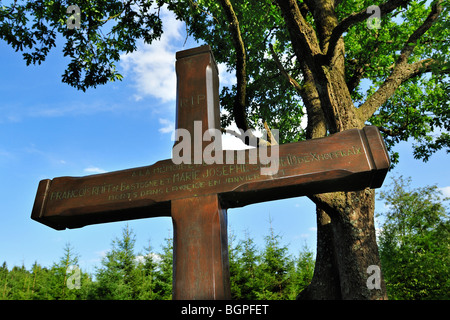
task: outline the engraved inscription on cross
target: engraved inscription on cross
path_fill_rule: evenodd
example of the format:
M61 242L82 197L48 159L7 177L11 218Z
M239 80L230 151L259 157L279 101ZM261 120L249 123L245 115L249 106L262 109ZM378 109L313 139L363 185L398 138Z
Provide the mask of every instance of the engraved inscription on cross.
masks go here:
M64 177L42 180L39 184L31 218L55 229L77 228L93 224L161 216L172 216L174 231L173 299L230 299L230 287L227 236L227 209L265 201L325 192L362 190L367 187L376 188L381 186L390 164L386 149L377 127L368 126L360 130L352 129L323 138L282 145L265 149L266 154L272 152L278 156L272 160L275 169L267 174L268 163L253 150L240 151L240 155L221 150L220 136L212 135L219 126L218 73L214 58L208 45L177 53L177 131L179 135L173 148L174 154L173 159L162 160L149 166L82 177ZM206 152L206 158L197 159L211 144L215 147L213 153ZM226 161L211 162L209 157L218 155ZM179 156L190 161L175 161L175 155ZM189 133L194 138L189 141L184 133Z

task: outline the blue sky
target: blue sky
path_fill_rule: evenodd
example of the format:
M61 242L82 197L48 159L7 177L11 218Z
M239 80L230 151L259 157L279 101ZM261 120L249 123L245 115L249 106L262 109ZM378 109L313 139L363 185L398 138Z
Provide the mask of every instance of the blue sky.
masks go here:
M69 242L80 256L80 268L92 273L115 238L119 236L127 222L136 234L136 249L141 252L149 242L157 253L165 238L173 236L171 218L153 218L88 226L80 229L57 231L31 220L30 216L39 180L63 176L81 176L148 165L171 157L171 134L174 128L176 83L175 74L175 52L200 45L188 40L184 46L186 36L184 25L164 13L168 32L150 47L140 44L137 52L123 57L118 67L124 77L123 82L109 83L83 93L61 82L61 76L68 62L62 55L60 46L52 50L43 65L26 67L21 55L9 48L4 41L0 43L0 263L6 261L9 267L24 264L28 269L36 261L44 266L50 266L62 256L65 244ZM296 254L306 244L314 251L316 243L315 206L306 198L293 198L229 210L229 230L241 239L246 232L262 247L264 236L268 234L271 219L274 230L282 236L282 243L288 245L291 253ZM393 174L411 175L413 187L436 184L450 197L448 155L443 151L436 153L426 164L412 158L411 143L402 143L396 148L400 153L400 164L388 176L385 186ZM224 72L225 68L219 66L221 84L228 84L233 81L233 76ZM383 203L377 202L376 212L384 210ZM226 139L227 147L232 146L232 140Z

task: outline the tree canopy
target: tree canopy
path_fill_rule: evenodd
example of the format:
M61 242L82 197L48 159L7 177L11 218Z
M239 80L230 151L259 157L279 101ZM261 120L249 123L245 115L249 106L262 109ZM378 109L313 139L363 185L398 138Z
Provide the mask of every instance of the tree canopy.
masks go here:
M335 60L341 55L343 77L358 118L380 127L390 148L398 141L415 138L415 156L426 161L434 151L449 147L449 54L450 25L448 0L424 1L393 0L385 1L271 1L153 0L123 1L117 0L6 1L0 8L0 37L14 49L21 52L27 64L41 64L59 40L63 43L63 53L70 59L61 81L82 90L123 78L116 67L121 55L136 50L139 39L149 44L158 39L169 25L164 25L160 15L161 8L167 8L185 23L189 35L212 46L217 61L223 63L236 72L237 84L223 89L221 96L221 106L230 112L223 116L224 127L234 119L239 128L260 127L265 120L270 127L279 129L281 142L302 140L307 136L306 131L315 131L312 118L317 117L311 109L310 71L316 74L318 65L324 70L336 68ZM374 14L368 7L378 6L380 21L371 27ZM66 10L71 4L80 7L80 17L73 16ZM301 119L307 112L309 124L307 129L300 127ZM69 20L78 18L79 28L69 28ZM333 121L327 121L328 132L334 132L337 128ZM319 91L319 99L326 100ZM327 110L323 108L327 119Z

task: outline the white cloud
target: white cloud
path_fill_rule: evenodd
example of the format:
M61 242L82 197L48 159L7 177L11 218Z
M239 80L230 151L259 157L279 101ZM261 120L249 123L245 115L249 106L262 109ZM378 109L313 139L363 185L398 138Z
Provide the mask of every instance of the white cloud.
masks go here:
M89 167L84 169L84 172L95 174L100 173L104 173L107 171L97 167Z
M382 235L383 229L384 228L375 228L376 236L377 239L380 239L378 238Z
M163 7L160 14L163 21L164 32L160 39L149 45L142 42L138 43L138 49L132 53L120 55L120 64L125 75L133 80L136 92L133 96L136 102L147 96L158 98L164 103L176 100L176 85L175 58L176 52L180 50L180 46L184 39L184 24L176 19L174 14ZM218 64L220 86L230 86L236 83L235 71L228 72L226 64ZM178 40L179 45L176 46Z
M445 197L450 197L450 186L445 187L439 188L441 192L442 192Z
M162 126L159 130L160 133L173 133L175 129L175 124L174 122L167 119L160 118L159 121L159 122Z
M223 150L238 150L254 148L246 145L242 142L242 140L231 134L225 133L227 134L222 134L222 146ZM174 122L164 118L159 118L159 122L162 126L158 129L159 132L164 134L169 133L172 135L171 139L175 142L175 124ZM234 122L232 125L228 126L227 129L239 133L239 131ZM262 133L258 131L254 131L255 136L261 137Z
M125 107L119 103L109 103L104 101L104 99L100 99L85 101L78 99L76 94L75 96L68 96L64 99L56 99L53 101L48 101L44 103L40 102L32 103L28 105L11 105L3 110L0 109L0 123L6 122L11 123L17 123L27 118L47 118L68 117L80 115L92 115L103 112L121 111L119 110L124 109L129 113L129 106Z
M300 239L306 239L311 237L312 235L308 233L300 233L302 234L297 234L292 237L293 242L294 241L298 241Z
M9 114L11 115L7 115L7 118L8 122L15 123L20 122L22 119L20 115L14 114Z
M224 63L220 63L218 64L219 78L219 82L221 86L227 86L231 87L234 84L236 84L236 79L235 70L232 71L234 72L229 72L227 71L227 67Z
M302 233L301 235L300 233L300 238L308 238L312 235L306 233Z
M175 52L179 50L171 43L176 40L181 40L183 37L181 32L183 23L175 19L175 15L163 7L160 14L163 21L164 32L159 41L155 41L150 45L145 44L141 41L138 45L138 49L131 53L122 55L120 64L126 76L131 77L137 92L133 96L137 102L146 96L151 96L159 99L163 102L174 101L176 96Z
M161 118L159 118L159 123L163 126L161 127L160 127L158 131L163 134L171 134L171 140L174 141L175 141L175 122L167 119Z

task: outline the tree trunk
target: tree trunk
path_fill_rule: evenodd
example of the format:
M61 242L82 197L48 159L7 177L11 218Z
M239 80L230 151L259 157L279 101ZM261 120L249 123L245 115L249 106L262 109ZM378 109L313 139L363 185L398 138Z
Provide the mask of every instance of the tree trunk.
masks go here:
M309 287L299 294L298 299L387 299L385 284L381 274L379 279L380 289L374 288L368 284L368 279L372 276L372 272L368 272L368 267L373 265L381 268L376 239L374 220L374 191L369 189L355 192L340 192L317 195L310 197L317 204L317 212L318 232L316 264L313 279Z
M308 288L299 294L298 299L387 299L384 281L380 273L380 289L369 289L367 282L371 274L367 273L369 266L374 265L381 268L376 237L374 222L375 190L366 189L358 192L342 192L314 195L309 198L316 204L317 222L317 252L315 270L312 282ZM308 123L307 138L318 138L325 135L325 122L327 128L335 128L339 131L355 128L360 128L364 127L364 122L359 122L355 114L355 109L349 98L349 93L344 81L342 64L336 64L326 72L326 79L322 77L322 83L317 84L317 78L314 85L306 86L311 92L304 94L304 101L310 101L306 105L308 113ZM333 100L333 108L325 109L319 106L320 91L314 89L318 87L327 88L327 100ZM335 122L329 125L330 118Z
M339 1L331 0L303 0L300 9L298 0L275 0L283 16L295 55L302 71L302 85L293 85L301 96L307 111L308 121L306 132L307 139L321 138L328 133L333 133L355 128L362 128L379 107L388 100L402 83L422 73L430 67L433 59L426 59L410 63L408 61L418 41L437 19L443 9L441 0L433 2L430 13L422 24L412 33L403 47L391 73L375 92L357 109L352 102L351 92L355 87L354 79L346 79L345 60L345 46L343 35L350 27L370 17L366 8L343 19L338 18L335 7ZM318 232L316 265L312 281L308 288L298 295L298 299L387 299L385 283L382 276L374 223L375 191L370 189L358 191L322 194L309 196L316 205ZM406 0L391 0L380 4L380 12L383 16L406 4ZM287 71L280 67L282 74ZM355 80L360 80L361 73Z
M318 236L315 272L310 286L298 295L298 299L387 299L384 282L380 274L380 289L369 289L367 282L369 275L366 270L371 264L380 267L374 224L374 190L367 189L361 191L332 193L316 195L310 197L316 204ZM330 1L318 1L323 7L313 11L314 19L320 22L319 38L315 36L313 30L309 27L299 11L295 1L291 0L279 0L278 2L287 24L296 56L302 67L304 84L301 94L307 110L308 118L307 139L324 137L327 131L332 133L354 128L363 128L365 120L357 117L357 110L352 101L345 77L345 46L342 39L338 40L329 61L319 58L321 53L325 52L328 46L327 42L332 30L337 24L337 18L330 14L323 16L324 10L330 13L334 4Z
M316 261L313 278L311 284L297 296L297 299L302 300L322 300L341 299L341 293L339 280L339 276L336 259L336 254L332 227L330 217L321 209L317 206L316 210L317 218L317 246Z

